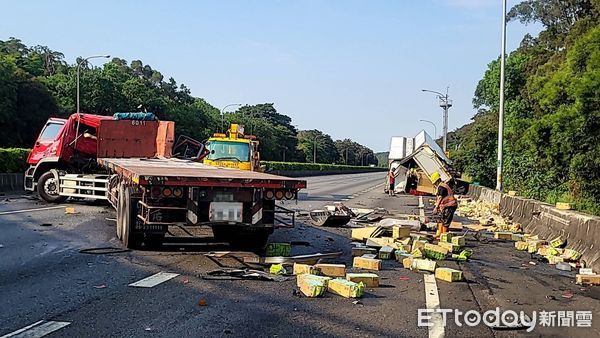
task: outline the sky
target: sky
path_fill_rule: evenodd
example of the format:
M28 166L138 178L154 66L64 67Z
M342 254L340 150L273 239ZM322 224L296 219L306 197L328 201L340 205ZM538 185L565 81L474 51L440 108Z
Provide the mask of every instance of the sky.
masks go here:
M274 103L278 112L288 115L299 129L319 129L337 139L349 138L378 151L387 151L392 136L413 136L423 129L433 135L434 127L418 120L430 120L437 124L438 136L442 130L442 111L434 94L424 93L421 88L444 92L448 86L453 105L449 112L449 132L467 123L475 112L472 103L473 93L489 62L501 55L501 0L311 0L132 1L0 0L0 40L16 37L29 46L44 45L64 54L67 62L73 63L77 56L108 54L130 61L138 59L190 88L192 95L203 98L219 109L231 103L253 104ZM514 22L507 26L507 51L516 49L525 33L537 35L540 28ZM509 8L520 1L508 0ZM103 61L94 60L98 67Z

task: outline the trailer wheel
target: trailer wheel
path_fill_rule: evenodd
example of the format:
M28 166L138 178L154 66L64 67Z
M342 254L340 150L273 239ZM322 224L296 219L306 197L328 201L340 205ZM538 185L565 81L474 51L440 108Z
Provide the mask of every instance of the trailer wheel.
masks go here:
M137 201L131 197L132 191L131 187L125 187L122 190L123 194L119 196L123 199L123 207L121 212L122 222L122 228L121 239L126 248L132 249L139 248L143 238L141 233L135 231L134 227L137 220Z
M59 195L59 183L54 176L52 172L48 171L40 176L37 182L37 190L40 197L47 202L54 203L60 203L65 201L68 197Z

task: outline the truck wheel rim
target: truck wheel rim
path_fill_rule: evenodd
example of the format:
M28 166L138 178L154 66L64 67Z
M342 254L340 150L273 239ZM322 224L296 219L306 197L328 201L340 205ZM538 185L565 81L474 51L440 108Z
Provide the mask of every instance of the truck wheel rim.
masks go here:
M52 195L58 195L57 188L56 179L54 178L51 178L47 179L44 185L44 190L47 194Z

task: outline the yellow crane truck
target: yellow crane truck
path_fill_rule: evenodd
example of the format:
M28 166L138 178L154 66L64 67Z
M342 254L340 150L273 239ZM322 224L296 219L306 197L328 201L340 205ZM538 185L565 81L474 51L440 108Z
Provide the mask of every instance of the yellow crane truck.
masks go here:
M220 167L242 169L240 170L260 171L260 155L258 150L259 142L254 135L245 135L243 126L236 124L232 124L226 133L215 133L206 143L206 148L209 154L203 159L203 163L207 165Z

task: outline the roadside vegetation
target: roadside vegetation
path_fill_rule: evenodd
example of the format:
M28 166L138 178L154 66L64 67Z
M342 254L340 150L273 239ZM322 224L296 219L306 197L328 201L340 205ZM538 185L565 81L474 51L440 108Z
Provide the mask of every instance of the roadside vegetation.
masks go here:
M166 79L162 73L139 60L128 61L116 57L101 67L96 67L80 58L73 65L66 62L63 54L46 46L27 46L15 37L4 41L0 40L0 125L7 126L0 135L0 147L31 147L48 117L66 117L76 111L76 80L77 64L81 63L80 76L81 112L105 115L111 115L117 112L124 112L145 110L155 113L160 119L176 121L177 134L184 134L203 141L214 133L222 130L222 120L220 111L202 98L192 96L190 90L183 84L179 84L172 78ZM297 130L289 116L277 112L273 103L241 106L237 111L225 113L225 127L234 122L245 125L246 132L255 134L261 143L261 157L266 160L279 161L312 162L314 147L316 142L317 163L359 165L376 165L377 161L372 150L349 139L335 140L320 130Z
M600 0L531 0L522 2L510 10L508 18L525 24L534 22L542 24L544 28L538 37L525 36L519 48L508 56L506 66L504 170L504 189L517 191L519 195L552 203L559 201L573 203L577 209L600 215ZM450 155L460 169L482 184L491 187L495 186L496 172L500 60L494 60L489 65L475 92L473 103L478 112L470 123L449 134L449 145Z

